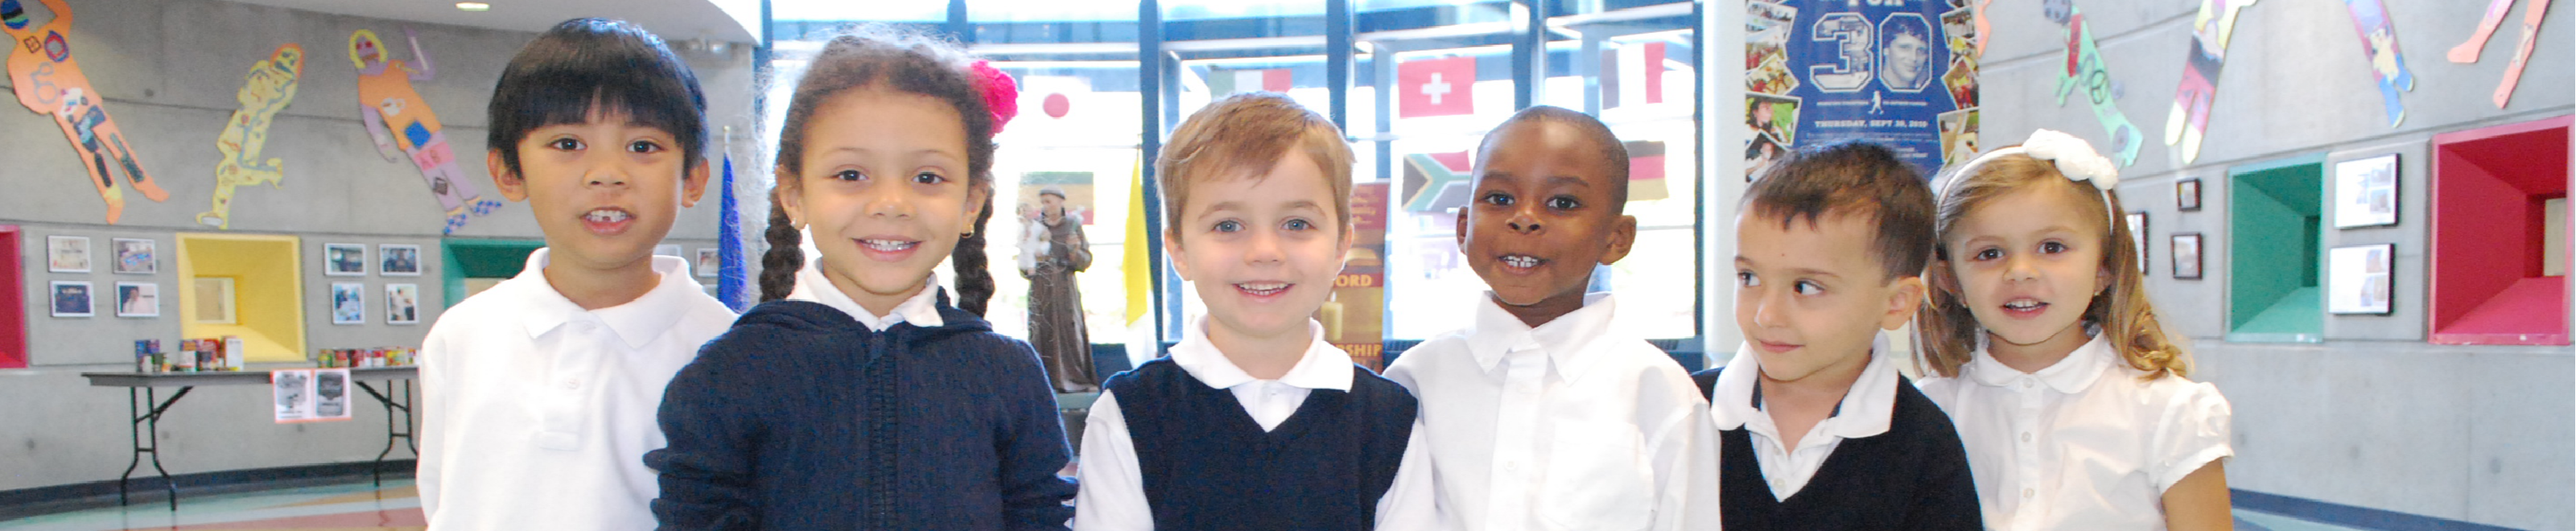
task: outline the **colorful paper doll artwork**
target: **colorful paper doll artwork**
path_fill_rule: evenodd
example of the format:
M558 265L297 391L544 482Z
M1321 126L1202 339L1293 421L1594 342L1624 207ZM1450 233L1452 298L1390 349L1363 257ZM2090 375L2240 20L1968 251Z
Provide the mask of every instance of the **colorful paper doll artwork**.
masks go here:
M2168 119L2164 143L2174 147L2184 164L2196 160L2201 142L2204 137L2217 83L2223 67L2227 46L2240 10L2256 0L2203 0L2198 14L2195 18L2192 44Z
M141 167L121 130L103 106L102 96L88 81L74 57L66 37L75 19L65 0L39 0L51 19L37 25L21 0L0 0L0 28L4 28L10 40L7 64L14 92L20 103L34 113L51 115L72 145L90 180L108 207L104 219L111 224L118 222L124 207L124 193L110 173L121 170L132 187L150 201L165 201L169 194Z
M2522 22L2523 36L2514 56L2491 99L2499 109L2506 106L2536 45L2539 26L2548 12L2549 0L2530 0L2526 5L2525 15ZM2451 63L2477 63L2485 46L2507 17L2515 0L2491 0L2487 5L2477 29L2467 40L2448 50L2446 57ZM2360 7L2355 7L2356 24L2362 24ZM2365 39L2369 30L2365 29Z
M2398 126L2404 118L2405 109L2400 98L2400 92L2411 91L2415 79L2406 65L2397 43L2392 21L2388 15L2382 0L2345 0L2362 41L2383 97L2384 112L2391 128Z
M482 198L471 177L460 169L433 110L413 88L412 82L433 80L436 69L430 57L420 49L416 36L407 28L405 32L418 66L391 58L384 43L371 30L359 30L350 35L349 54L359 72L358 88L361 116L380 153L388 160L399 160L396 151L408 156L448 216L442 233L451 233L464 226L469 216L487 215L503 203Z
M2081 11L2068 6L2069 19L2066 30L2065 66L2060 72L2057 92L2058 104L2063 105L2067 96L2082 88L2087 95L2099 120L2110 134L2111 153L2123 167L2134 163L2143 141L2142 133L2116 105L2111 79L2094 38L2087 27Z
M2515 55L2507 67L2505 75L2493 95L2492 101L2500 109L2506 107L2535 48L2539 33L2539 26L2547 13L2550 0L2529 0L2526 6L2526 12L2522 26L2523 32L2521 41Z
M216 143L220 158L215 171L216 185L209 210L198 215L196 221L206 226L229 230L229 210L238 187L265 184L278 187L283 177L282 158L259 159L268 136L268 129L277 113L290 104L296 93L306 54L299 44L289 43L278 47L270 57L254 63L245 77L245 84L236 94L242 107L232 114Z

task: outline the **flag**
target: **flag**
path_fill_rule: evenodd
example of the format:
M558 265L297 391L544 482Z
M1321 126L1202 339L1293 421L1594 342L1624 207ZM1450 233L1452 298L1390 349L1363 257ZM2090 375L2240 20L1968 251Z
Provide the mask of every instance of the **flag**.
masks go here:
M1403 185L1405 191L1403 209L1413 212L1440 212L1466 205L1471 181L1469 171L1472 163L1466 151L1444 153L1410 154L1404 157Z
M741 230L741 217L737 204L733 166L728 153L722 160L718 254L719 261L718 300L738 313L749 307L744 295L747 276L745 265L744 235Z
M1664 103L1663 79L1666 42L1647 42L1603 51L1602 64L1609 66L1602 69L1601 84L1603 107L1608 108L1626 105Z
M1263 91L1285 93L1292 88L1291 70L1283 69L1234 70L1213 70L1207 80L1212 94L1218 97L1240 93Z
M1146 227L1146 211L1153 206L1144 201L1144 184L1141 177L1143 162L1140 157L1131 181L1126 234L1122 264L1126 294L1126 324L1131 327L1150 314L1152 280L1149 248L1153 241Z
M1403 62L1398 65L1399 118L1473 114L1472 88L1476 79L1476 58L1471 56L1454 57Z
M1670 198L1670 193L1666 183L1666 147L1662 141L1632 141L1623 143L1630 160L1628 201L1649 201Z

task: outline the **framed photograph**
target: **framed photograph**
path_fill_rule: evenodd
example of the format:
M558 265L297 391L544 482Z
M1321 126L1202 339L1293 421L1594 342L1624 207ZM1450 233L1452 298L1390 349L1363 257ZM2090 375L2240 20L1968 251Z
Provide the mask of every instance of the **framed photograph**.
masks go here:
M715 277L719 275L720 263L718 249L712 248L700 248L696 250L695 275L702 277Z
M234 279L227 277L199 277L194 279L192 288L195 293L195 322L202 324L235 324L237 320L235 313L236 306L234 286Z
M2131 212L2124 215L2139 270L2142 274L2150 272L2147 246L2148 232L2148 212Z
M117 303L116 312L117 317L159 317L158 284L153 282L117 282L115 286Z
M2176 206L2178 211L2201 211L2201 180L2196 178L2187 178L2176 181Z
M2356 314L2387 315L2392 313L2392 271L2394 244L2366 245L2337 247L2330 250L2328 258L2328 311L2334 314Z
M2335 164L2334 177L2335 227L2346 228L2395 225L2397 221L2399 162L2399 155L2393 153L2375 157L2346 161Z
M419 324L418 300L419 296L419 288L417 284L389 284L385 286L386 300L386 323L400 325Z
M329 276L363 276L367 274L366 249L365 244L348 244L330 243L325 245L324 256L324 275Z
M674 244L657 245L654 249L654 255L661 256L669 256L677 258L685 258L681 246Z
M2202 235L2198 233L2180 233L2171 236L2170 256L2173 264L2173 278L2198 280L2203 277L2202 248Z
M135 274L148 275L157 273L156 239L141 239L115 238L112 242L112 248L115 254L114 272L118 274Z
M395 244L380 244L377 249L381 259L379 266L379 274L386 276L421 276L421 247L417 245Z
M331 314L333 324L346 325L363 324L365 320L364 284L355 282L336 282L331 284Z
M48 271L59 273L85 273L91 271L90 258L90 238L81 236L55 236L47 236Z
M82 318L94 316L93 307L92 283L87 281L50 281L51 316L59 318Z

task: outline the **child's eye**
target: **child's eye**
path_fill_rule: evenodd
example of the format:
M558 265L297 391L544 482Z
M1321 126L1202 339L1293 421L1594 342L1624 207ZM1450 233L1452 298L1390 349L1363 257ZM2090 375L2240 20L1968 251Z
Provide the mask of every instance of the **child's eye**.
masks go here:
M570 138L560 138L548 142L547 146L552 149L567 151L577 151L585 148L581 140Z
M926 171L917 173L914 177L917 184L938 184L946 181L947 178L934 172Z
M630 153L646 154L659 152L665 149L660 144L646 140L639 140L630 143L627 147Z
M1991 248L1979 249L1973 256L1972 260L1983 261L1999 259L2002 256L2000 250Z
M2053 254L2067 252L2068 246L2060 242L2045 242L2040 246L2041 252Z
M1304 231L1313 229L1313 223L1303 219L1290 219L1283 223L1282 227L1291 231Z
M831 177L838 180L847 181L861 181L867 179L864 174L854 169L844 169L832 174Z
M1515 198L1508 194L1496 192L1487 194L1479 199L1484 203L1495 206L1502 207L1510 206L1515 203Z
M1237 232L1242 230L1242 223L1234 220L1224 220L1216 223L1212 228L1213 232L1226 233Z
M1547 206L1552 209L1561 210L1573 210L1581 207L1582 203L1578 200L1569 196L1558 196L1547 199Z
M1739 272L1737 275L1739 281L1739 285L1743 287L1754 287L1760 285L1760 281L1752 273L1746 272Z
M1799 281L1793 287L1798 294L1811 296L1823 294L1823 285L1812 281Z

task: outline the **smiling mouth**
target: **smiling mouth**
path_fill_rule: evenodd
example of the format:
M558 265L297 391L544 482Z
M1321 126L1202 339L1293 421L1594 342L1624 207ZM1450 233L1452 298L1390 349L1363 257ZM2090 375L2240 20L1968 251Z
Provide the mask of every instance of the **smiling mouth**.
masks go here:
M620 222L630 219L632 215L621 209L607 208L593 210L585 213L584 220L595 223L613 223Z
M630 226L634 216L620 207L602 207L585 212L581 217L584 227L596 234L607 236L621 234Z
M1499 260L1501 264L1507 267L1517 269L1532 269L1546 262L1546 260L1534 256L1515 254L1501 256Z
M859 244L866 248L881 252L899 252L909 250L917 246L919 242L911 241L880 239L859 239Z
M1243 293L1257 297L1265 297L1275 295L1285 291L1292 285L1284 282L1247 282L1234 284L1237 289Z
M2022 298L2012 300L2003 304L2002 308L2008 312L2020 314L2036 313L2047 308L2050 304L2033 299Z

